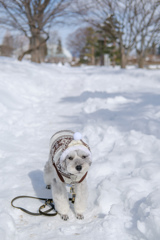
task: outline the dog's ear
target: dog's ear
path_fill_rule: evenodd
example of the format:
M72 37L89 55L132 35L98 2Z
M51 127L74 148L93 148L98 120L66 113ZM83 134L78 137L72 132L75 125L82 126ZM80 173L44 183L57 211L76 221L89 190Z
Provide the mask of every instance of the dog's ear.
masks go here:
M64 159L61 165L62 169L64 169L65 170L67 166L66 165L66 159Z

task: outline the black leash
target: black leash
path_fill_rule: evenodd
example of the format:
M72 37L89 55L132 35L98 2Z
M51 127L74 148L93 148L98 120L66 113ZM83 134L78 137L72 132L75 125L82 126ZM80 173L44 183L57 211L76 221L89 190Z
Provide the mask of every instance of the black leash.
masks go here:
M57 215L57 212L56 212L53 214L49 214L47 213L53 210L55 210L54 204L51 202L53 202L52 199L40 198L29 196L17 196L19 197L14 197L16 198L12 199L11 203L12 207L19 209L28 214L35 216L45 215L46 216L53 216ZM13 202L18 199L20 199L21 198L30 198L40 200L45 201L45 204L40 207L39 209L39 213L35 213L27 210L25 208L19 207L14 205ZM41 211L41 209L45 208L48 204L49 206L50 204L51 208L45 211Z
M12 207L19 209L26 213L30 215L37 216L43 215L46 216L55 216L59 213L55 210L55 207L53 203L53 200L52 199L40 198L29 196L18 196L13 199L12 199L11 203ZM29 198L45 201L45 205L44 203L43 205L39 207L39 213L35 213L27 210L21 207L20 207L13 205L13 202L18 199L20 199L21 198ZM69 202L70 200L73 204L75 200L75 194L72 194L72 198L69 198ZM45 211L42 211L46 206L50 206L51 208ZM50 210L51 211L53 210L56 212L54 213L50 213L49 215Z

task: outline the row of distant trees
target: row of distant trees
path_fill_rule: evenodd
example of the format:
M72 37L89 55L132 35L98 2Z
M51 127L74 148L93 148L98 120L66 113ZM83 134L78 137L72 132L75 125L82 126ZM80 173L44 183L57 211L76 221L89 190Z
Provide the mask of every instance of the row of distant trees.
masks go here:
M78 56L79 58L79 64L84 63L84 64L95 65L105 65L105 59L110 59L109 63L113 66L118 65L121 63L121 57L120 46L117 41L117 39L113 37L108 35L109 32L104 33L103 31L97 30L91 27L82 27L84 28L79 28L74 32L69 35L67 39L67 45L71 52L74 57ZM151 45L145 48L145 53L144 58L148 55L150 59L154 59L160 62L160 45L157 44L153 41ZM137 59L136 54L135 55L136 49L135 48L134 52L130 58L126 57L126 62L128 63L129 62L133 64L137 63ZM145 62L139 61L139 56L137 53L138 57L138 61L139 67L143 67L144 63ZM107 54L107 58L105 57Z
M88 23L98 31L99 31L100 35L101 44L104 45L106 41L111 42L114 46L118 45L119 49L121 67L125 68L129 54L134 50L136 52L138 59L138 67L144 67L144 61L148 53L153 46L158 46L160 43L160 1L156 0L94 0L91 7L87 3L84 8L84 12L79 11L79 15L82 20Z
M2 56L6 56L10 57L15 56L19 56L21 57L27 47L28 47L29 43L28 38L20 34L13 34L13 35L8 31L6 31L2 40L2 42L0 46L0 55ZM63 52L61 40L57 31L54 31L50 33L50 37L48 41L47 41L49 45L55 47L55 54L62 54ZM44 60L48 53L47 47L48 48L46 44L43 44L43 47L40 49L43 50L43 54ZM41 50L41 55L42 55L42 51Z
M0 0L0 23L1 25L16 29L22 33L29 40L29 47L19 58L20 61L25 54L31 53L31 60L35 62L40 62L44 61L43 48L49 38L50 30L54 25L65 22L78 24L83 23L87 24L89 27L77 30L74 36L77 35L74 39L70 35L70 39L75 41L68 41L68 46L72 47L72 51L76 52L76 48L82 48L81 53L84 51L91 55L91 62L94 63L97 56L101 56L104 52L109 52L114 61L119 58L122 69L125 68L129 54L134 50L137 54L139 67L143 67L145 58L146 58L149 49L154 46L158 46L160 37L160 0L87 0L20 0ZM110 48L106 49L106 46L110 46ZM82 46L77 46L81 43ZM73 45L76 46L73 50Z
M69 9L74 1L72 0L0 0L0 24L9 28L18 30L20 32L28 39L29 43L29 48L25 51L18 57L20 61L27 54L31 54L31 61L39 63L44 61L45 57L44 49L45 49L46 42L49 38L49 33L52 26L59 23L63 21L66 16L70 14L71 9Z
M86 27L82 28L79 28L74 32L69 35L67 39L67 45L71 52L74 57L78 56L79 58L79 63L84 63L92 65L104 65L105 63L105 54L107 54L113 66L117 65L115 64L120 64L120 54L119 47L116 42L116 39L109 37L101 31L100 30L96 30L92 27Z

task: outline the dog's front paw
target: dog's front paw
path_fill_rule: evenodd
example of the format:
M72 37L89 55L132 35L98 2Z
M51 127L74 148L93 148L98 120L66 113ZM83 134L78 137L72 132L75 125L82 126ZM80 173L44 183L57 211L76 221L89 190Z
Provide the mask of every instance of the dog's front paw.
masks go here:
M84 219L84 218L83 214L78 214L77 212L76 217L76 218L81 220Z
M68 215L65 215L61 214L61 218L65 221L67 221L69 219Z

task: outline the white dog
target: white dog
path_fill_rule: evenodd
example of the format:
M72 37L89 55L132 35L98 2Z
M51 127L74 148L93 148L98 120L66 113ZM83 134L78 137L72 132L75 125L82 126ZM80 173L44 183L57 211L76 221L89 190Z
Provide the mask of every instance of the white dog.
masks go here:
M87 201L87 189L86 176L92 161L91 158L91 154L89 146L81 140L81 133L74 133L71 131L66 130L58 132L52 136L50 144L50 149L49 158L45 166L44 171L44 181L49 189L51 185L52 195L56 210L61 216L63 220L68 220L68 215L69 207L68 196L65 184L70 184L75 186L75 192L76 196L74 206L75 214L78 219L83 219L83 214L85 210Z

